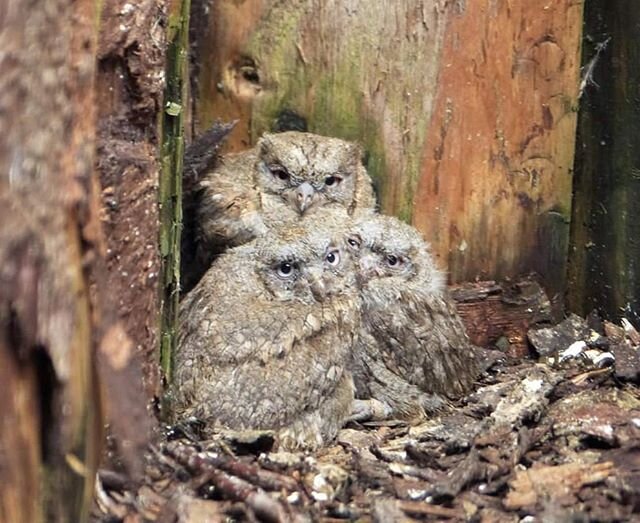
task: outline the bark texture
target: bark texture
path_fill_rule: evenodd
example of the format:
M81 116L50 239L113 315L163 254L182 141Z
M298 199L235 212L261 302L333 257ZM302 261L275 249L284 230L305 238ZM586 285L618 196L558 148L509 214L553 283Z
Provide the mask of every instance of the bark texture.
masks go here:
M94 116L93 92L97 7L93 0L37 0L26 9L20 1L5 1L0 16L0 129L0 260L0 377L4 394L0 409L0 520L17 523L82 521L87 516L101 441L101 418L95 369L93 328L100 319L90 297L89 276L97 256L97 220L93 179Z

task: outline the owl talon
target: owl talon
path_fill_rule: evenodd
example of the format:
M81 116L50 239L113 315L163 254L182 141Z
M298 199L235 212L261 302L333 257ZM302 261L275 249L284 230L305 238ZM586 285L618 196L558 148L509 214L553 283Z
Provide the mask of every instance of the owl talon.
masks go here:
M347 421L363 422L364 421L380 421L388 419L392 413L392 409L387 404L375 399L371 399L369 400L354 400L352 407L352 412Z

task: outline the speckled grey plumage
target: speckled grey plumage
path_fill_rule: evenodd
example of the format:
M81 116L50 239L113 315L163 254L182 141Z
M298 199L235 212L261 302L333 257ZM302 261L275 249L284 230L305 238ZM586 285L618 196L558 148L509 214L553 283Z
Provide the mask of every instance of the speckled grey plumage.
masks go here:
M351 410L353 398L353 383L346 366L359 326L359 298L353 261L344 242L344 231L349 218L345 211L324 211L319 214L324 226L318 227L310 222L268 232L258 240L231 250L220 256L198 284L183 300L180 307L180 331L175 360L173 403L177 418L196 416L207 421L210 427L220 426L232 429L274 429L285 447L316 447L333 438ZM299 265L297 278L284 278L277 273L282 262ZM340 262L333 266L328 260L328 252L339 253Z
M265 233L269 228L282 226L313 215L320 208L343 208L350 214L360 209L376 207L370 178L361 162L362 151L359 145L339 139L292 131L278 134L265 134L251 150L224 156L219 166L205 175L200 183L196 230L198 257L206 267L215 256L230 247L241 245Z
M457 397L469 390L478 373L476 348L469 341L455 307L446 292L444 276L435 266L428 247L417 230L395 218L365 212L356 220L350 240L354 254L358 257L362 304L362 329L354 351L353 372L357 397L363 400L375 400L370 403L358 402L356 416L400 417L409 419L420 418L445 406L448 399Z

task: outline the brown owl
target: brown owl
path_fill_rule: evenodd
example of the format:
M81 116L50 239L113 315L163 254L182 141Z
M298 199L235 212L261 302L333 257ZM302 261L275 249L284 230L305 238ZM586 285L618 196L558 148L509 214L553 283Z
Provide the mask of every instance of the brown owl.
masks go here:
M355 268L344 239L346 211L319 213L324 227L296 225L268 233L253 242L230 250L219 257L194 289L182 301L179 312L180 328L175 364L173 400L177 417L195 416L207 421L208 425L225 427L233 430L252 429L275 430L284 448L314 448L333 438L353 407L353 380L345 367L359 326L359 295L355 279Z
M199 263L207 269L215 256L229 247L241 245L265 233L268 228L296 222L322 208L342 208L352 215L355 210L376 207L370 178L362 164L362 151L359 145L339 139L292 131L278 134L265 134L252 149L223 157L219 166L205 175L199 185L199 201L197 207L197 247Z
M353 376L356 388L356 397L366 401L357 402L356 417L395 417L415 419L438 410L446 404L446 400L460 395L468 390L479 373L476 358L476 349L467 338L464 327L452 303L446 294L443 275L436 269L427 245L415 229L395 218L368 213L358 218L347 241L358 260L358 276L361 286L362 310L362 327L354 352Z

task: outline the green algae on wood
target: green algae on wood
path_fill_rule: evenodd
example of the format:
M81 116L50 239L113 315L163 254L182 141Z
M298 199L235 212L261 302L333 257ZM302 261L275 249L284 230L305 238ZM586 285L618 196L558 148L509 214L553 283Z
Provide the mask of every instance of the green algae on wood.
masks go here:
M371 0L356 3L339 0L328 7L324 1L221 0L212 6L209 22L211 30L197 42L201 51L195 119L203 130L217 118L240 121L229 141L230 151L247 148L285 111L292 111L307 119L309 131L359 141L366 150L368 167L378 189L382 211L413 223L432 245L434 253L454 282L485 278L515 277L532 270L543 271L548 290L561 295L564 290L567 228L571 204L571 170L574 148L582 5L568 0L557 2L541 11L537 5L496 3L486 0L471 3L409 0L395 2ZM242 64L252 64L248 75Z
M182 168L184 149L184 128L188 81L188 43L190 0L175 0L170 3L167 34L166 86L164 96L164 106L161 117L162 140L161 149L161 170L159 188L161 272L160 347L160 362L166 380L171 381L172 357L176 342L180 288L180 250L182 219Z

